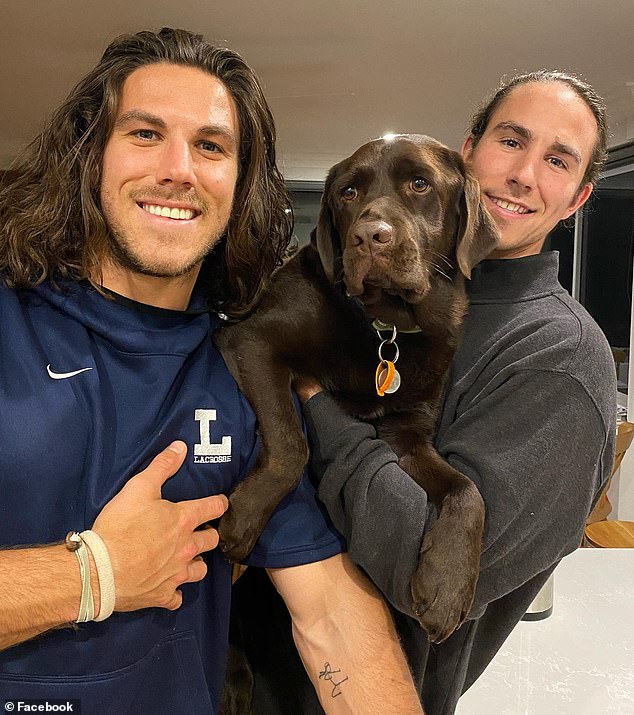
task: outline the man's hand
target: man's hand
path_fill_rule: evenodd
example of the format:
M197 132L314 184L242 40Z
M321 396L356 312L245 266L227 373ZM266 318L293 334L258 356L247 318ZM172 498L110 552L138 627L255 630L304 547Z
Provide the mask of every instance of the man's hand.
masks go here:
M293 381L293 388L297 394L302 404L304 404L313 396L323 391L322 386L312 378L299 377L295 377Z
M216 529L202 525L221 516L229 508L226 495L211 496L195 500L172 503L161 498L162 485L182 466L187 447L183 442L176 441L155 457L147 468L129 480L119 493L105 506L92 527L104 540L111 559L114 575L116 595L115 611L130 611L150 607L160 607L172 610L178 609L182 602L182 594L178 587L183 583L201 581L206 574L207 568L200 554L217 547L219 538Z
M113 567L116 594L115 611L130 611L150 607L177 609L182 603L180 584L202 580L208 568L199 554L217 547L219 538L217 531L204 524L221 516L229 506L226 496L220 495L175 503L161 499L161 489L166 480L175 474L182 464L186 453L186 445L178 440L160 453L145 470L132 477L115 497L105 506L92 527L105 542ZM0 550L0 651L49 630L77 619L81 593L81 583L77 558L62 544ZM101 604L94 564L90 564L95 605Z

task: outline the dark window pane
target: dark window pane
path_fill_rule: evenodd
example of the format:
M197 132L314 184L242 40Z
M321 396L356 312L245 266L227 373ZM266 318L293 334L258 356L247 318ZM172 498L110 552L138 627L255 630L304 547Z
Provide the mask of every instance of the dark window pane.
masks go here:
M582 261L580 279L580 300L598 323L606 335L614 353L619 381L619 391L627 393L627 376L629 360L632 276L634 241L634 170L602 179L591 204L585 211L582 241Z
M294 232L299 242L300 247L310 242L310 234L312 230L316 225L318 216L321 196L321 191L317 190L291 190L295 224L295 228Z
M572 295L573 264L574 260L574 220L571 218L564 222L560 222L548 236L544 244L543 250L555 250L559 252L559 280L563 287Z

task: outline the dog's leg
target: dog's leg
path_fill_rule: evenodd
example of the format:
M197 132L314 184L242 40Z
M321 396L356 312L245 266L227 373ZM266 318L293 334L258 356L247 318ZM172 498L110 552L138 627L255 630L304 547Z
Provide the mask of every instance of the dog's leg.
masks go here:
M240 645L230 642L227 657L227 663L224 683L219 710L219 715L252 715L253 675L241 643Z
M248 400L256 415L262 442L262 448L254 469L235 489L229 497L230 506L219 522L220 545L226 556L233 561L242 561L250 552L272 513L282 499L297 486L308 458L308 449L290 391L291 371L275 361L265 345L255 348L251 339L249 351L233 350L223 355L242 392Z
M438 519L424 537L418 566L411 583L414 606L420 621L433 642L443 642L464 621L472 605L478 576L484 526L485 509L483 499L473 482L444 461L430 444L422 444L411 454L400 459L400 464L426 491L438 508Z

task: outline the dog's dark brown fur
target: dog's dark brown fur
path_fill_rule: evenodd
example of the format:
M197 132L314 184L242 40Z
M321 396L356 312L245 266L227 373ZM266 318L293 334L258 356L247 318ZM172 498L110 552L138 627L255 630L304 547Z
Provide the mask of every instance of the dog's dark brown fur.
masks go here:
M391 141L379 140L366 144L331 170L326 182L319 220L312 244L302 249L275 273L257 311L244 321L217 331L216 341L234 377L256 413L264 447L254 471L231 493L230 508L219 524L222 546L229 558L240 561L248 554L276 506L297 484L309 454L289 389L294 376L314 376L349 412L372 423L399 456L399 463L426 491L438 508L438 519L424 539L419 565L411 584L413 602L421 623L435 642L445 640L464 619L472 603L478 572L484 516L483 500L470 480L447 464L433 448L431 440L447 371L456 349L467 304L464 281L473 267L495 247L496 233L480 202L479 187L466 169L460 155L424 135L400 135ZM374 387L380 338L372 324L374 318L397 326L400 356L396 366L403 380L398 392L379 398ZM420 327L417 333L400 332Z

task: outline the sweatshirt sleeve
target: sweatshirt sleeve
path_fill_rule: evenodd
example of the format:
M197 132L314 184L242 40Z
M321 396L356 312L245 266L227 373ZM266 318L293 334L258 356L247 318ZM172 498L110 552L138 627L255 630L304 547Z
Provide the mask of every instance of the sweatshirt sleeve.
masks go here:
M578 381L566 373L530 370L517 372L489 394L477 398L444 430L437 444L440 454L453 466L471 478L480 489L486 505L485 541L475 601L470 617L477 618L489 603L512 591L557 562L579 545L586 517L613 454L613 441L592 398ZM329 396L320 393L304 406L313 453L312 468L319 481L319 494L338 529L346 536L352 558L365 569L395 608L412 615L409 583L417 562L422 538L435 516L424 491L398 466L394 452L383 442L377 439L373 428L344 414Z
M352 559L365 570L385 596L398 610L413 615L409 582L417 564L424 531L434 518L435 510L428 502L426 493L398 466L396 455L386 443L378 439L372 426L357 420L344 412L328 394L320 393L306 403L304 409L311 451L311 468L313 476L319 481L318 495L325 505L336 528L345 536Z
M471 478L479 488L486 505L485 542L481 560L480 574L472 616L482 612L487 604L509 593L553 565L580 545L586 518L612 464L614 452L615 425L605 421L593 397L576 378L565 372L531 369L516 371L494 389L475 398L441 434L437 446L440 453L450 464Z

